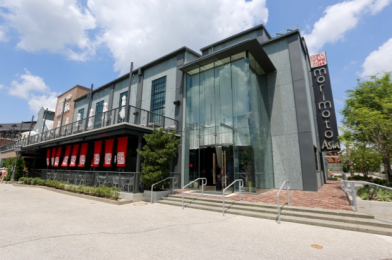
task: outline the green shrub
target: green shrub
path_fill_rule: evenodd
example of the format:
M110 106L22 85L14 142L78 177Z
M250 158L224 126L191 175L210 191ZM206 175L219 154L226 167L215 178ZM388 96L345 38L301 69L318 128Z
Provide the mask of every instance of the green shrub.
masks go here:
M23 177L18 180L22 180L23 178L23 183L27 185L31 185L32 179L32 178Z
M384 201L392 201L392 191L381 188L378 188L377 190L376 188L375 195L379 200Z
M44 180L37 177L35 178L22 177L18 180L28 185L40 185L44 186L53 187L57 189L60 189L72 192L82 193L96 196L101 197L113 198L118 199L120 194L121 188L117 187L111 187L101 186L95 187L80 185L76 186L68 183L70 182L51 180Z
M36 178L32 178L31 181L31 185L40 185L40 183L41 179L37 177Z
M356 192L359 197L364 200L368 200L369 198L369 193L370 187L366 185L366 186L359 188Z
M80 185L76 186L76 192L79 193L83 193L84 189L84 186L83 185Z

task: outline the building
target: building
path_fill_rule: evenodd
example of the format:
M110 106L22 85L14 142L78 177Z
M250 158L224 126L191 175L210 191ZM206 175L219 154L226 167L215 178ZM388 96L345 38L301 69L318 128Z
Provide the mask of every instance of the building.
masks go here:
M118 184L117 176L127 176L125 181L134 193L138 193L140 185L136 172L140 171L140 158L135 150L143 147L143 135L149 133L155 128L163 128L168 131L176 131L182 143L178 156L172 164L171 173L180 179L183 184L199 177L206 177L211 189L219 189L230 184L235 179L243 179L250 192L257 192L272 188L278 188L285 180L289 180L292 189L311 191L316 191L326 182L325 159L322 153L327 147L322 144L316 119L322 107L315 99L313 75L319 83L325 78L321 74L324 67L313 73L305 41L298 30L290 30L273 38L261 24L260 25L202 48L200 54L186 47L181 48L142 66L98 88L90 90L67 105L77 113L66 116L66 109L60 110L61 104L59 99L55 121L67 117L71 120L68 125L58 124L58 128L21 147L21 153L31 152L35 156L33 168L44 176L54 176L92 184ZM334 113L332 102L324 101L323 117ZM326 138L332 137L327 123Z
M73 104L75 99L86 94L90 92L90 89L87 88L79 85L77 85L62 94L58 96L57 101L55 114L53 123L55 127L60 127L60 125L66 125L72 122L72 121L74 117L74 108Z
M28 132L35 127L37 121L25 121L27 122L15 123L0 123L0 166L3 158L4 159L17 157L14 148L16 144L21 137L23 132Z

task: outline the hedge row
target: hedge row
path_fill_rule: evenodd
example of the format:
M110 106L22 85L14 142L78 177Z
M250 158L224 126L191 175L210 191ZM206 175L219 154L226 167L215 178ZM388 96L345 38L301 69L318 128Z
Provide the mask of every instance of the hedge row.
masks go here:
M92 186L76 185L70 184L69 182L53 180L44 180L37 177L33 178L22 177L18 180L25 184L30 185L38 185L51 187L67 191L95 196L100 197L112 198L117 200L119 197L120 193L119 193L121 189L118 187L96 186L90 187Z

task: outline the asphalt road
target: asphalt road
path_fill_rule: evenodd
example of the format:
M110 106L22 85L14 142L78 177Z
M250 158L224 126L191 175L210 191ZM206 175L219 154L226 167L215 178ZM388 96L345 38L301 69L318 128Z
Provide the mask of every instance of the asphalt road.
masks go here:
M65 195L34 187L16 187L9 184L0 184L0 259L152 259L300 259L392 259L392 237L391 237L283 222L279 225L274 221L226 214L225 218L218 213L188 209L183 210L176 207L157 204L152 205L141 202L120 206ZM313 248L312 245L319 245L321 249Z

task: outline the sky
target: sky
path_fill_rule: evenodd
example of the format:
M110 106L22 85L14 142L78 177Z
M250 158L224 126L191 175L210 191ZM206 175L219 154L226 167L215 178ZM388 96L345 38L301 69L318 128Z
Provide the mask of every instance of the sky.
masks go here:
M345 99L345 91L358 85L357 79L366 80L371 75L381 75L392 70L392 0L354 0L348 1L326 0L322 1L306 0L186 0L118 0L114 1L100 0L0 0L0 123L18 123L36 118L41 106L55 108L57 96L76 85L97 88L128 72L131 60L137 68L181 47L186 46L200 53L200 48L260 24L264 24L269 33L273 36L288 29L299 29L307 44L310 54L326 51L336 110L342 110ZM338 112L337 116L339 125L342 118Z

